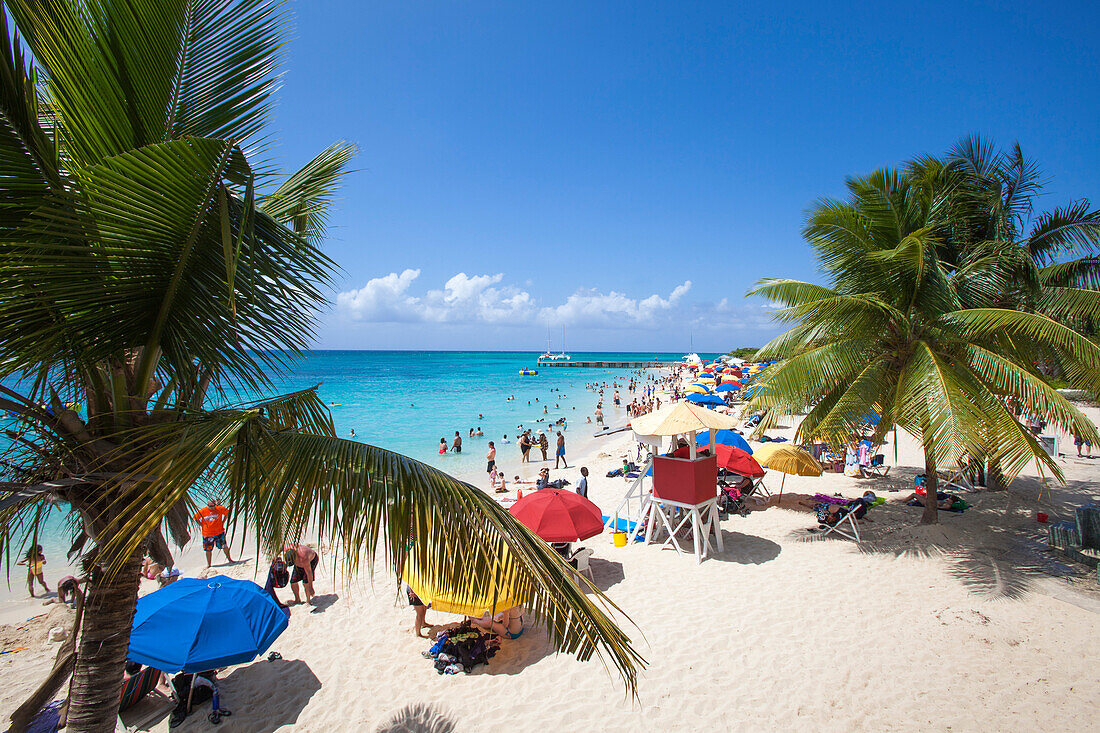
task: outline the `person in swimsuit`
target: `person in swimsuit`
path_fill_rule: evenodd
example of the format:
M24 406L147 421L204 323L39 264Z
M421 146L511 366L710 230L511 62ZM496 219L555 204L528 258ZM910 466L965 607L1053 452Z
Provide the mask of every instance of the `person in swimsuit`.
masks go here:
M532 446L529 434L526 430L521 436L519 440L519 446L521 450L521 463L529 462L529 454Z
M440 455L445 455L448 451L448 445L445 438L441 437L440 441L439 452Z
M301 602L298 586L299 582L303 582L307 604L310 603L315 594L314 585L315 573L319 560L317 552L307 545L288 543L283 546L282 556L287 567L292 569L289 580L296 605Z
M494 633L503 638L516 639L520 637L524 630L524 610L522 606L515 606L492 616L487 612L480 618L470 618L471 623L482 630Z
M46 593L51 592L44 579L44 566L46 562L41 545L36 545L34 549L28 550L24 559L17 561L17 565L24 565L28 566L27 586L31 597L35 597L34 590L34 581L37 579Z
M565 439L561 431L557 431L555 470L559 467L559 461L565 464ZM568 468L567 462L563 467Z
M426 613L429 607L413 592L412 588L407 585L405 587L409 605L414 608L415 616L415 624L414 631L418 637L427 638L422 632L425 628L430 630L434 627L426 622Z
M487 473L492 473L495 466L496 451L495 446L493 441L489 441L488 445L488 449L486 457L487 461Z

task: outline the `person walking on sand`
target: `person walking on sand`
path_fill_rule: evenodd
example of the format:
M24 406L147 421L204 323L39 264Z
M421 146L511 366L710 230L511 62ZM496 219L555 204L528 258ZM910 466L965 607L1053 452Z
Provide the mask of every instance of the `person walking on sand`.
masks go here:
M487 465L487 472L492 473L494 469L496 461L496 449L493 441L489 441L488 446L488 450L486 455Z
M561 431L557 432L556 454L555 469L559 469L559 461L562 463L564 468L568 468L565 456L565 439Z
M1086 457L1086 456L1082 456L1082 446L1084 446L1086 450L1087 457L1091 458L1091 444L1084 440L1079 433L1078 429L1075 424L1071 429L1071 433L1074 438L1074 443L1076 447L1078 457Z
M451 450L456 453L461 453L462 447L462 439L460 435L459 431L455 431L454 437Z
M587 467L581 467L580 470L581 477L576 486L576 493L585 498L588 498L588 478L589 472Z
M36 546L32 549L28 550L24 558L18 561L16 565L26 565L28 569L27 581L27 585L31 598L35 597L34 590L34 581L37 579L46 593L51 592L44 579L44 567L46 561L41 544Z
M542 454L542 461L547 461L548 457L547 453L549 446L549 442L547 437L544 432L540 430L538 442L540 450Z
M226 559L229 563L233 562L225 535L224 522L228 515L228 510L214 499L210 499L206 506L197 511L193 517L200 524L202 536L202 545L205 552L208 568L212 566L212 551L215 546L223 551Z
M288 568L292 566L292 572L289 580L296 605L301 602L298 583L302 582L305 588L306 602L310 603L316 594L314 588L315 571L320 558L314 549L304 544L287 543L283 546L282 557Z

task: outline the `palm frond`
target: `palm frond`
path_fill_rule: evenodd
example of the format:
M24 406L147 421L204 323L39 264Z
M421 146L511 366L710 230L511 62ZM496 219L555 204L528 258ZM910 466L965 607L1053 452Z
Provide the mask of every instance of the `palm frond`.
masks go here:
M340 179L347 173L347 166L358 151L355 145L341 142L332 145L291 176L273 193L260 199L259 208L274 220L293 229L303 239L317 241L324 235L327 224L327 214Z
M328 436L281 430L254 411L221 411L160 428L156 446L149 444L132 471L148 478L112 507L121 525L101 551L117 561L127 556L162 520L171 506L198 480L210 494L224 493L236 521L255 529L259 549L271 551L284 539L293 540L308 531L323 542L335 542L345 570L354 573L364 560L369 567L381 559L398 578L408 553L432 576L433 585L462 598L474 599L488 593L503 576L526 598L529 611L545 623L554 646L586 659L595 654L615 665L630 690L634 691L637 670L644 662L605 612L619 609L577 576L551 549L481 491L417 461L377 447ZM578 583L600 601L594 604Z

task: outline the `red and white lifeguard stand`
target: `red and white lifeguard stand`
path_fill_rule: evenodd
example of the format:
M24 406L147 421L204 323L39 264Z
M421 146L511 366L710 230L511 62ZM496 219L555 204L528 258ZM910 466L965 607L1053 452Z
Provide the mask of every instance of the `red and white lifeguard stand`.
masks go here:
M675 449L680 438L685 439L690 450L687 457L656 456L647 462L608 521L608 525L615 526L623 514L634 519L628 538L633 541L644 526L646 544L661 541L661 547L672 545L679 555L684 553L678 538L684 530L690 529L693 553L698 563L711 552L723 550L717 503L717 462L713 447L709 456L698 456L695 438L698 431L711 430L712 441L715 430L736 428L735 419L686 402L678 402L633 420L631 426L637 440L652 447L655 453L659 452L664 438L671 438L671 447ZM647 487L646 475L652 466L652 480ZM636 503L638 508L632 513L631 508Z

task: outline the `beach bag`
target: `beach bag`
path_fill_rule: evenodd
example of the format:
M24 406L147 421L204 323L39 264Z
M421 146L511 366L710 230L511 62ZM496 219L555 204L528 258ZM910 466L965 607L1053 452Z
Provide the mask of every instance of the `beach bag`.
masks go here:
M276 559L271 566L271 574L274 581L273 586L279 588L283 588L288 585L290 576L285 562L281 559Z

